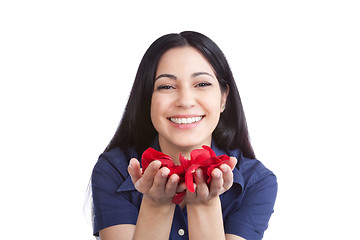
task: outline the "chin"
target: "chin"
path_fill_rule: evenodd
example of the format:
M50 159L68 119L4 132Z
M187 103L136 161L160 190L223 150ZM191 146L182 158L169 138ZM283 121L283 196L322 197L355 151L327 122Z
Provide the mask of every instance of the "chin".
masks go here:
M189 148L193 149L200 148L205 144L205 145L209 145L205 142L207 141L195 141L192 139L186 140L188 139L182 139L180 143L174 144L181 148Z

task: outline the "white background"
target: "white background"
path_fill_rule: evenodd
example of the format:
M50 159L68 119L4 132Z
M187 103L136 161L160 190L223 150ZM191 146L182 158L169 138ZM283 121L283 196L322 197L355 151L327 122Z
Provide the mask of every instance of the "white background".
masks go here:
M359 215L359 149L360 9L358 1L321 1L317 0L293 1L140 1L15 1L5 0L0 2L0 105L1 109L0 140L1 161L0 176L1 197L0 202L1 239L92 239L92 228L88 217L83 210L86 200L86 191L93 166L111 138L119 122L141 57L150 44L160 35L187 30L194 30L204 33L215 41L225 53L232 68L244 105L252 141L257 157L278 176L279 190L274 212L264 239L358 239Z

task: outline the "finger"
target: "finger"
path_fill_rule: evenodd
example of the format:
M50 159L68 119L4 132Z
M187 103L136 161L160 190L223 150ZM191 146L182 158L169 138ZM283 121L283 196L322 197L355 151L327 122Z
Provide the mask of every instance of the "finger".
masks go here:
M212 196L216 196L220 194L223 187L223 179L222 172L220 169L216 168L211 172L212 178L212 179L210 183L210 193L208 193Z
M221 172L222 170L223 178L223 186L225 190L229 190L233 183L233 173L229 165L225 164L222 164L220 167Z
M142 177L142 174L139 161L135 158L132 158L129 163L128 170L130 176L134 184Z
M169 179L166 184L165 191L165 195L168 197L172 197L176 194L178 186L179 179L180 179L178 175L176 174L174 174L170 176Z
M164 195L166 183L167 183L167 178L170 172L170 171L167 167L163 167L157 172L154 178L153 184L151 189L153 193L159 196Z
M196 190L196 196L201 198L205 198L209 193L209 189L205 181L202 170L201 169L197 169L195 172L195 182L197 187Z
M187 189L186 184L185 183L181 183L179 184L178 184L176 189L176 193L178 193L182 192Z
M197 185L195 182L194 185L195 192L192 192L187 189L186 192L185 198L196 198L197 194Z
M159 169L161 165L161 162L157 160L156 160L152 162L151 162L146 169L142 177L136 182L135 186L139 191L144 193L145 192L149 190L152 186L153 184L154 178Z

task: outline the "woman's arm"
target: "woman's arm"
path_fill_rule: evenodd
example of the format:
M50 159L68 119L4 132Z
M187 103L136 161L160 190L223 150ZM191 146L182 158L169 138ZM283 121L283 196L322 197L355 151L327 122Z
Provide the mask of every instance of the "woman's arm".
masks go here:
M219 169L214 169L212 173L212 180L209 187L207 186L200 168L195 171L195 181L196 189L195 194L187 191L185 199L187 207L189 239L192 240L203 239L212 240L210 239L219 240L223 239L230 240L239 240L243 238L230 234L225 235L223 223L223 219L219 195L228 190L233 185L233 176L232 169L235 167L237 160L232 157L230 162L230 166L226 164L221 165Z
M136 188L139 192L143 193L143 197L135 230L133 240L139 239L143 240L150 239L168 240L172 224L173 217L175 209L175 204L172 203L172 199L176 193L179 178L176 174L172 175L169 179L167 178L171 170L165 167L161 168L161 161L155 161L151 162L143 175L138 159L132 159L129 164L128 171Z
M120 240L118 239L125 240L132 240L133 238L134 233L135 229L135 225L127 224L120 224L122 225L117 225L109 227L106 228L99 231L99 235L101 240Z
M172 203L172 199L175 194L179 178L176 174L172 175L168 180L167 177L170 172L168 168L161 168L161 161L155 161L151 162L143 175L138 159L131 159L128 170L135 187L139 192L143 193L143 197L136 225L123 224L110 227L104 229L99 232L101 240L136 239L146 240L147 239L164 239L168 240L171 228L175 208L175 204Z
M222 214L221 209L221 205L219 197L216 197L209 201L207 205L200 205L194 206L190 204L187 208L188 210L189 232L189 239L212 239L241 240L245 240L245 239L235 235L231 234L225 234L224 232Z
M175 204L172 203L159 205L146 196L144 196L140 210L136 227L133 240L146 240L161 239L168 240L169 238L175 208Z
M225 240L225 236L221 209L221 205L219 197L214 197L206 203L191 204L187 204L188 219L188 223L189 239L194 240L206 239L209 240L213 239L216 240Z
M126 224L117 225L103 229L99 233L101 240L129 240L144 239L142 240L164 239L168 240L170 232L172 222L175 206L174 204L164 205L160 206L154 203L148 198L144 197L142 201L137 223L136 225Z

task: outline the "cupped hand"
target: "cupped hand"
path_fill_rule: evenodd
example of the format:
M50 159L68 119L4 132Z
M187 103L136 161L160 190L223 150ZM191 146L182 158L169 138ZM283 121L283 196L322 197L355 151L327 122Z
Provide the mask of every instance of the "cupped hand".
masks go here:
M170 171L167 167L161 167L161 162L157 160L151 162L143 174L140 167L140 163L137 159L133 158L129 162L128 170L135 188L145 196L151 199L154 203L161 204L170 204L176 192L179 180L179 176L175 174L172 175L168 178Z
M222 164L219 168L215 168L211 173L212 178L209 187L205 180L201 169L199 167L195 172L194 176L195 184L195 191L194 193L187 190L184 200L185 200L186 204L199 203L207 203L211 199L215 197L220 195L230 189L233 183L233 172L232 172L238 160L234 157L230 157L229 165L227 164ZM180 184L178 188L178 192L183 190L187 187L183 184Z

